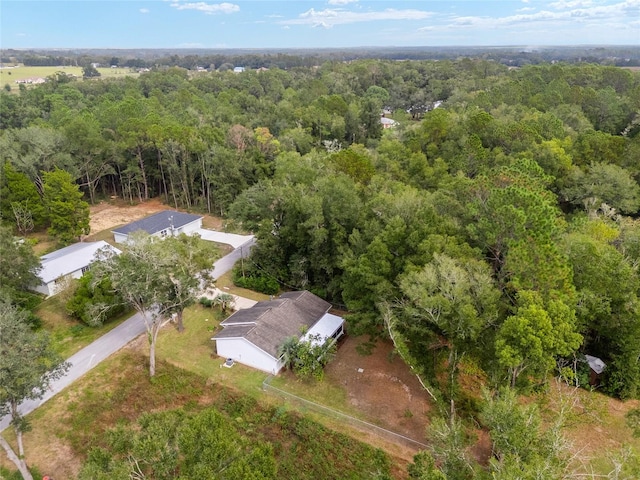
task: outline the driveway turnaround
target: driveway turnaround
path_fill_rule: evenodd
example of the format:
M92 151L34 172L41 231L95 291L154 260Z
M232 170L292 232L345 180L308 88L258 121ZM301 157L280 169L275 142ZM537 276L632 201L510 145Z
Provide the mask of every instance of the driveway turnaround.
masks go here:
M230 245L235 248L238 248L246 243L250 240L254 238L252 235L241 235L210 230L200 228L195 233L199 234L202 239L218 243L222 243Z
M125 346L130 342L146 331L143 319L140 314L135 314L115 328L75 354L66 360L72 365L65 376L50 384L49 389L42 399L34 401L24 401L19 408L22 415L26 415L68 386L102 361ZM216 279L231 269L237 260L247 257L256 240L251 236L245 236L245 242L239 245L229 254L214 263L213 278ZM10 415L0 418L0 433L10 425Z

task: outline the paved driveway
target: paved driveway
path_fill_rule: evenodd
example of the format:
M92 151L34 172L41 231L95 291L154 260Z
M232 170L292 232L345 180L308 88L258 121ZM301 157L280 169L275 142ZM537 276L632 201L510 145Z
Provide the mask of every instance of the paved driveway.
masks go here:
M143 319L140 314L135 314L115 328L78 352L67 360L72 365L66 375L51 384L48 391L42 399L35 401L27 401L22 403L19 408L22 414L26 415L68 386L98 364L146 331ZM214 279L229 271L238 259L248 257L251 248L255 243L253 236L242 236L236 235L236 237L245 237L245 242L237 247L229 254L215 262L213 272ZM0 419L0 432L8 427L10 423L10 417L7 415Z
M219 243L228 244L235 248L238 248L254 238L253 235L241 235L222 232L204 229L199 229L194 233L198 233L202 239Z

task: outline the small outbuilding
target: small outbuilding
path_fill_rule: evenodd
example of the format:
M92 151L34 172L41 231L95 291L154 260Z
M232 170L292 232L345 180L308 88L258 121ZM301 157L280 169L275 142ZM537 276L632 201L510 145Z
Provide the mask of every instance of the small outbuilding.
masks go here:
M58 293L68 285L68 280L80 278L89 269L91 265L96 259L96 253L102 249L111 249L116 255L122 252L104 241L96 242L80 242L50 253L41 257L41 269L38 275L41 279L41 283L33 289L49 297Z
M585 358L589 366L590 370L589 381L590 385L594 386L599 384L601 375L604 371L606 369L606 365L604 361L597 357L589 355L585 355Z
M279 354L279 349L288 338L296 337L302 340L313 338L317 341L337 341L344 333L344 321L341 317L328 313L332 305L308 291L286 292L276 299L258 302L251 308L240 310L221 322L222 330L212 338L216 343L216 351L219 356L276 375L284 365L284 360Z
M182 233L189 235L196 233L202 228L202 216L170 210L165 210L115 229L112 231L114 235L114 239L116 243L126 243L130 234L137 231L143 231L151 235L161 237L176 236Z

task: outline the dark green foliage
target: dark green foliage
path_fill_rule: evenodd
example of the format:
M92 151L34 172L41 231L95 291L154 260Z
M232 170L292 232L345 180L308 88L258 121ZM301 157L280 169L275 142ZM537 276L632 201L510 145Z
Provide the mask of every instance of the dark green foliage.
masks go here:
M21 228L19 214L25 215L32 220L31 229L37 227L41 227L45 224L46 215L42 200L38 192L35 184L24 174L15 170L11 163L6 162L3 167L3 173L0 177L0 213L4 224L17 225L19 231L23 234L31 230Z
M332 432L313 421L282 411L276 418L275 425L267 426L261 417L262 409L254 400L247 402L248 397L234 395L226 401L227 408L220 412L212 406L196 413L177 410L141 415L135 427L122 424L106 433L106 446L92 448L79 476L80 479L127 478L132 474L139 473L159 479L186 478L233 479L275 478L303 480L308 479L389 479L390 462L384 453L355 441L350 437ZM287 444L270 442L261 431L279 430L277 438Z
M265 273L250 269L243 273L242 268L237 266L233 269L233 281L236 286L252 290L269 295L274 295L278 293L280 289L280 286L277 280Z
M0 227L0 290L4 295L8 295L15 302L25 307L34 307L36 303L33 298L27 291L41 283L37 273L41 270L40 260L35 254L30 244L13 236L11 228L5 227Z
M486 59L392 61L364 59L345 62L283 56L274 59L245 54L247 72L238 76L226 71L233 60L224 54L207 57L219 70L193 76L181 67L193 68L201 58L173 56L164 63L171 68L156 69L137 78L74 81L64 74L53 75L45 85L22 89L19 96L0 91L0 150L12 166L1 182L2 216L20 214L15 224L24 232L50 221L52 234L65 244L86 233L81 192L93 203L114 196L134 204L156 196L174 208L219 214L256 235L259 242L235 274L237 284L274 295L281 288L310 290L348 309L353 331L385 335L382 305L396 306L405 299L400 284L443 254L463 264L469 257L488 265L499 295L496 318L477 334L476 347L466 354L497 382L506 381L506 371L537 349L508 356L505 343L496 351L496 337L514 346L519 332L543 318L565 319L562 338L583 334L581 352L599 355L608 365L602 388L622 397L639 395L637 301L639 282L633 266L640 258L637 235L625 227L639 208L638 72L592 64L541 63L542 54L517 56L519 69L507 69L491 52ZM591 218L605 215L620 227L621 235L594 239L608 248L585 244L571 223L584 209ZM438 329L417 329L413 318L397 318L399 331L410 332L412 345L440 345L446 335ZM187 275L163 296L166 312L173 314L196 300L185 292ZM424 354L423 371L430 385L449 362L444 348ZM541 296L542 304L521 309L522 291ZM382 107L399 123L395 128L381 131ZM118 60L118 66L150 66L145 60ZM549 348L542 364L549 365L562 349ZM41 220L37 211L38 196L49 210ZM530 376L517 381L542 380L545 367ZM249 70L268 64L282 66L258 73ZM51 190L54 178L63 194L54 199ZM624 257L616 270L612 249ZM599 278L604 270L614 281ZM112 57L95 60L113 64ZM62 180L57 167L69 175ZM609 285L620 285L620 295Z
M69 244L79 240L81 236L89 234L89 204L82 199L83 195L69 173L63 170L57 169L51 172L44 172L43 196L50 224L48 232L64 244Z
M71 316L80 320L87 325L92 326L98 326L123 312L126 305L122 297L113 288L109 278L104 278L98 282L94 282L93 275L89 270L79 279L78 284L71 299L66 303L66 309Z
M207 308L211 308L213 305L213 301L210 299L206 297L201 297L198 301L201 305Z
M324 373L324 368L333 357L336 350L335 344L329 339L323 343L320 342L321 336L317 335L301 340L295 337L288 338L279 348L279 355L283 357L284 366L292 371L301 378L308 379L322 380Z

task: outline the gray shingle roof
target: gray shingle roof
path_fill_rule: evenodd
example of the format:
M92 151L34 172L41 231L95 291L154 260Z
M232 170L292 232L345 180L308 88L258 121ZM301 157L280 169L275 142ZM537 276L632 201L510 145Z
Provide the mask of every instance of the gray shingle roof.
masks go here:
M172 226L177 229L202 218L202 216L169 210L166 210L117 228L113 230L114 233L125 234L129 234L138 230L142 230L152 235Z
M307 330L320 320L330 308L330 304L308 291L283 293L278 299L259 302L251 308L239 310L221 323L224 329L213 337L220 338L243 337L275 358L278 358L278 349L287 338L292 337L298 338Z

